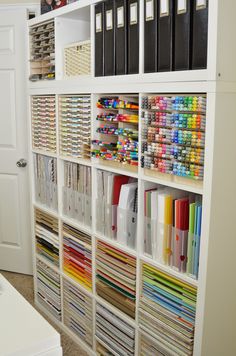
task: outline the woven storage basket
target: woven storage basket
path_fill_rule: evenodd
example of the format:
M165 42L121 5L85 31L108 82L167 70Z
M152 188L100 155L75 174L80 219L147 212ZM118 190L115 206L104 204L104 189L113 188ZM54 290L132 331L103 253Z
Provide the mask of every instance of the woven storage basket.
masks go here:
M64 48L64 73L66 77L76 76L81 75L86 75L90 74L91 60L91 48L90 39L89 41L85 41L72 44Z

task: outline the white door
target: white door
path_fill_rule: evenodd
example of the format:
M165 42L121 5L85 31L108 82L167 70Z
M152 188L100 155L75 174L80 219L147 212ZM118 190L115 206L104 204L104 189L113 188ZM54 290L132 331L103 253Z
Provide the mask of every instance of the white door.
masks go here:
M27 14L26 9L0 9L0 269L22 273L31 274L32 270L31 235L30 222L28 166L24 167L17 167L17 163L21 158L28 160L28 153L27 142L28 138L27 123L27 101L26 84L27 62L27 46L26 42L27 34Z

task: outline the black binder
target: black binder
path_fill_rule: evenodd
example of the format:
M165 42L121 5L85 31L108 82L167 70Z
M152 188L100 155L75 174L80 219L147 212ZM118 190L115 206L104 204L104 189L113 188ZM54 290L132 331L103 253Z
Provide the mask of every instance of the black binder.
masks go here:
M105 22L104 20L105 25L104 30L104 75L107 76L115 75L115 26L114 5L114 0L107 0L104 4L104 16Z
M104 3L98 3L95 7L95 54L94 52L95 58L95 62L94 60L95 66L95 76L103 76L104 74L104 14Z
M208 0L203 0L199 1L195 0L193 2L193 22L192 45L192 69L205 69L207 66L207 52L208 30Z
M174 70L190 70L191 48L191 10L192 0L175 0L175 33L174 38L175 36L174 43Z
M115 0L115 15L116 19L115 40L115 61L116 69L115 74L118 75L123 75L127 73L127 7L126 0Z
M158 12L157 8L158 0L145 0L144 3L144 73L157 72L157 53L158 49L157 38L157 20Z
M161 72L168 71L172 71L173 62L172 64L173 47L174 13L174 0L160 0L159 6L158 17L158 71Z
M139 0L128 0L128 68L127 73L130 74L135 74L139 73Z

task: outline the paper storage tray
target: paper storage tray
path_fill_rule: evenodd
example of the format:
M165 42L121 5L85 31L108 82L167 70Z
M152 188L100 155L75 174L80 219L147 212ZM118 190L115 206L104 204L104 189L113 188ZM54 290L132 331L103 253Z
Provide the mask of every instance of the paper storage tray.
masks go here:
M96 228L97 232L103 234L101 235L105 235L105 204L104 199L105 198L101 197L96 200Z
M134 249L136 248L137 223L137 213L136 213L132 211L123 209L118 207L117 210L117 240L119 243L127 246Z
M144 244L143 249L144 247L144 253L148 255L153 258L154 256L154 251L156 247L155 244L155 239L156 227L157 221L153 219L145 217L144 220Z
M89 227L91 227L92 221L91 203L91 196L87 195L84 195L84 224Z
M187 274L193 278L197 279L198 277L199 262L200 244L200 237L194 234L189 232L188 234L187 247L187 257L186 270Z
M91 44L90 40L86 41L75 43L64 48L64 73L66 77L76 76L81 75L89 75L90 73L91 61Z
M85 216L84 207L84 195L81 193L70 188L64 187L63 188L63 213L67 216L72 218L82 223L84 223L84 214Z
M187 254L188 235L188 231L184 231L176 228L173 228L172 233L172 267L176 270L182 272L186 272Z

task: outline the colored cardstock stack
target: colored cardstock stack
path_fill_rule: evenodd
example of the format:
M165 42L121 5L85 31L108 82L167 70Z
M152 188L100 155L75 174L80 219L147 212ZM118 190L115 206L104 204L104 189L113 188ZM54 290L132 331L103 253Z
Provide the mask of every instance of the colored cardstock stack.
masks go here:
M63 198L63 211L65 215L78 221L86 226L91 227L91 223L92 219L91 214L91 167L86 166L64 161L64 175Z
M205 95L194 95L165 95L146 96L142 97L142 154L141 163L142 167L160 172L199 180L203 180L204 164L205 134L206 108L206 99Z
M140 330L152 336L157 341L155 346L161 354L174 356L175 355L192 355L193 351L194 336L197 290L197 289L168 275L149 265L143 263L142 268L142 280L141 297L139 309L139 318Z
M128 315L133 318L135 317L136 282L136 259L133 257L105 243L99 241L97 242L96 257L96 288L97 294Z
M135 329L122 319L105 307L98 303L97 302L96 309L96 329L95 336L99 339L104 343L113 351L114 349L115 355L128 356L133 356L135 347Z
M52 314L56 319L61 320L61 292L60 279L60 275L41 261L37 260L36 266L37 286L37 298L40 304Z
M193 194L186 194L186 192L169 188L153 188L144 191L144 252L155 260L163 264L168 265L180 272L186 272L194 278L198 277L199 256L200 252L201 229L202 209L201 197Z
M97 116L97 120L99 125L96 130L96 138L92 142L93 145L92 156L108 161L113 161L122 163L127 165L136 166L138 165L138 110L139 108L138 103L138 98L125 96L126 100L124 100L118 96L116 97L101 97L97 103L97 107L99 110ZM128 101L135 98L137 101Z
M54 210L57 210L58 206L57 182L57 162L56 158L51 157L38 154L34 154L33 158L34 160L34 164L35 186L35 197L36 201Z
M38 209L35 209L35 228L36 246L36 250L38 254L42 256L53 264L58 267L59 265L59 249L58 226L58 220L52 216Z
M76 95L72 96L60 96L59 99L60 132L60 151L61 155L79 158L83 158L87 159L90 158L90 139L91 141L90 132L91 108L91 102L90 95Z
M67 327L76 335L84 341L91 347L93 346L93 307L92 298L87 295L83 292L77 287L75 285L64 279L63 287L64 315L64 322Z
M55 78L55 42L54 25L54 21L46 22L46 23L31 27L30 32L31 41L30 56L30 60L31 74L29 78L32 81L36 81L45 79L50 80Z
M55 108L55 96L32 96L31 108L32 114L32 145L34 149L55 153L56 153L56 131Z
M66 274L73 278L79 283L87 289L90 290L92 289L92 254L91 237L88 235L64 223L63 226L63 256L64 270Z

